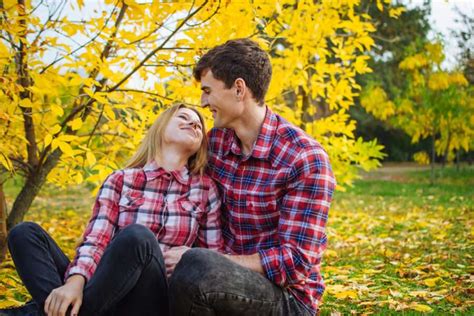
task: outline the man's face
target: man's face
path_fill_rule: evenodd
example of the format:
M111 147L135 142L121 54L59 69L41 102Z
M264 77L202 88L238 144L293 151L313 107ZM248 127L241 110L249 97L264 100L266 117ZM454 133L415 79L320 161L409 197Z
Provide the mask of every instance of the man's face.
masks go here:
M203 72L201 79L201 88L202 92L201 99L201 105L204 107L209 107L212 113L214 120L214 127L221 128L233 128L236 120L240 118L243 112L243 106L242 102L239 102L237 97L235 85L228 89L223 81L216 79L213 75L211 69Z

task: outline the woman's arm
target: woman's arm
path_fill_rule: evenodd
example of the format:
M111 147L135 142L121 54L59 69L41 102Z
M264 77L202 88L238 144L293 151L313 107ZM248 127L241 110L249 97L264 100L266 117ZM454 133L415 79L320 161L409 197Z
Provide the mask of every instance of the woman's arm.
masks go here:
M221 226L221 199L216 185L212 179L206 176L203 180L209 183L208 195L205 195L205 201L203 201L203 205L205 205L205 214L203 214L199 229L196 245L199 247L207 248L220 251L223 251L223 240Z
M92 215L83 235L83 242L77 247L75 257L69 266L65 276L66 281L71 275L78 274L84 276L87 282L95 271L99 262L117 227L117 222L119 211L119 204L123 183L123 171L116 171L107 178L100 189L94 205Z
M82 242L76 249L76 254L74 259L69 266L65 275L65 284L53 290L45 301L44 310L47 315L65 315L69 307L72 306L71 315L77 315L82 303L83 292L85 284L92 276L102 256L105 249L112 238L115 231L119 208L118 203L120 199L123 182L123 172L118 171L111 174L104 182L100 189L94 205L92 215L84 233Z

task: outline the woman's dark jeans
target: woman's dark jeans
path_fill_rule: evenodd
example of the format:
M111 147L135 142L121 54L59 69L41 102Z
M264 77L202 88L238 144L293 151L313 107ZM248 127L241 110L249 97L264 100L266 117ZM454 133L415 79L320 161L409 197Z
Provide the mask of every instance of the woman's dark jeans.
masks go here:
M85 285L82 305L80 309L80 315L168 315L168 288L164 260L157 239L149 229L141 225L133 224L120 231L113 239L105 251L92 278ZM37 224L30 222L24 222L13 228L9 234L8 243L9 249L17 270L24 284L42 312L45 300L52 290L64 284L64 275L70 261L50 236Z
M180 316L189 315L209 316L214 315L236 316L240 315L251 316L277 315L286 316L299 315L306 316L311 314L287 291L275 285L262 275L241 266L233 262L217 252L205 249L195 248L186 252L176 267L169 281L170 309L172 315Z

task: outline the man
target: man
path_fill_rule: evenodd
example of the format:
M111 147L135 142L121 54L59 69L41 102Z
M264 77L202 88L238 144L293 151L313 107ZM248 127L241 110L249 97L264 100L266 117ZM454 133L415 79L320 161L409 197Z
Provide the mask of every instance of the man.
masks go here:
M225 255L204 249L176 249L164 255L169 267L178 262L170 279L171 310L174 315L315 315L324 290L324 285L320 272L321 255L326 246L325 227L330 203L335 185L335 181L327 155L320 144L273 112L263 103L271 78L271 65L267 54L254 42L248 39L238 39L229 41L212 49L201 58L194 71L195 78L201 82L202 96L201 101L203 106L209 107L213 115L215 126L209 133L209 173L217 183L222 193L223 231L225 242Z

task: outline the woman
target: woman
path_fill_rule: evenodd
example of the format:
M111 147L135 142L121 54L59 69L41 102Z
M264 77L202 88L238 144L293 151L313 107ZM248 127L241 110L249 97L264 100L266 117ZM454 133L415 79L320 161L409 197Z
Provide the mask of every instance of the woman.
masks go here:
M203 119L198 112L183 105L176 105L163 112L149 130L141 145L124 170L115 171L105 181L98 194L90 221L84 233L82 242L77 248L75 257L71 263L48 234L35 223L22 223L12 230L9 237L9 248L19 274L37 305L48 315L65 315L68 310L73 315L99 315L104 314L121 315L168 315L168 303L166 269L162 253L172 247L193 245L219 250L222 245L219 208L220 204L216 187L210 178L203 173L207 160L207 142Z

